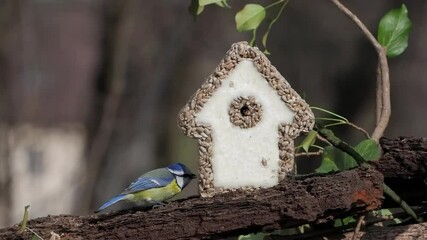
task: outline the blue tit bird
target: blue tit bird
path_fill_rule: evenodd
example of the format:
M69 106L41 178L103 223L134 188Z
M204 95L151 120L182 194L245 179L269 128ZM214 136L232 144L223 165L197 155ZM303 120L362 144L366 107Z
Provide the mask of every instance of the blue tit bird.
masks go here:
M164 201L173 197L188 185L192 179L197 178L184 164L178 163L174 163L165 168L161 168L150 171L144 174L126 188L124 192L114 197L105 203L98 209L94 212L99 212L120 201L126 200L135 203L140 206L147 206L160 204Z

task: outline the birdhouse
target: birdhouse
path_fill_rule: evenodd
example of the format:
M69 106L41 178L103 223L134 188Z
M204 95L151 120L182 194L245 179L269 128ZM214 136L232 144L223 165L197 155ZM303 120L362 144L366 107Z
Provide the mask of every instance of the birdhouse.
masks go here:
M302 132L307 132L311 130L314 124L314 115L306 102L292 89L290 85L258 48L249 46L246 42L240 42L233 45L219 65L196 92L180 112L178 119L178 125L187 136L198 139L199 149L199 172L200 176L199 185L201 196L206 197L236 189L250 190L261 187L271 187L277 184L288 175L293 173L294 165L294 139Z

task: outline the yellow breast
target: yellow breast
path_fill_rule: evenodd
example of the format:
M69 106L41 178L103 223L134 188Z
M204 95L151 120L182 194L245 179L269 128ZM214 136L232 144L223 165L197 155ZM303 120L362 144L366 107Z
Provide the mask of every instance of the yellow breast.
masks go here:
M162 202L174 196L181 191L175 179L171 183L164 187L148 189L143 191L138 192L131 194L133 195L129 200L133 202L135 202L141 205L153 204L154 203Z

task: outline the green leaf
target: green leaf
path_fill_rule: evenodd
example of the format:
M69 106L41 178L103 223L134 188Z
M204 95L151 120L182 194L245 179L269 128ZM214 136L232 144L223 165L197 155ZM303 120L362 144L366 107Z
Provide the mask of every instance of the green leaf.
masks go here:
M334 227L337 228L343 226L343 224L342 219L336 219L334 222Z
M393 215L393 213L389 210L391 209L379 209L381 210L373 211L373 213L375 213L382 217L388 217Z
M347 154L343 152L339 149L333 146L328 146L324 148L322 158L322 162L320 166L316 171L316 172L321 173L328 173L328 172L341 170L350 169L355 167L358 166L356 161L351 157Z
M357 220L353 217L351 216L347 216L349 217L344 217L346 218L342 219L343 224L346 225L350 224L351 223L355 223L356 221Z
M200 6L204 6L212 4L216 4L222 6L219 4L224 4L222 3L226 1L222 0L198 0L198 3Z
M346 153L335 147L331 146L324 147L322 158L322 162L319 168L316 169L316 172L321 173L327 173L333 171L350 169L358 166L358 165L355 159ZM371 161L378 160L381 155L381 151L379 145L375 141L371 139L367 139L359 143L354 149L357 152L367 161Z
M204 9L204 6L199 5L199 0L192 0L190 5L188 9L188 10L193 17L195 20L196 18L196 17L202 13Z
M238 240L261 240L266 239L264 238L270 235L266 233L255 233L257 234L251 233L253 234L244 235L240 235L238 238Z
M238 12L235 17L236 25L237 30L240 32L253 30L257 28L261 23L264 19L266 15L266 12L264 7L258 4L246 4L243 9Z
M389 209L379 209L381 210L373 211L374 216L377 215L384 218L390 218L394 225L395 224L399 224L403 222L401 218L396 218L393 216L393 212Z
M335 150L336 148L332 146L328 146L323 149L322 162L320 166L315 170L318 173L326 173L340 170L336 164L335 162L335 158L336 160L337 158L335 155L340 152L338 152Z
M370 139L366 139L358 144L354 149L366 160L369 161L373 161L378 160L381 156L381 152L380 147L374 140Z
M302 148L306 151L304 152L308 152L309 148L314 144L317 136L317 131L311 130L309 134L305 138L301 144Z
M230 6L226 0L222 0L224 1L216 2L215 4L221 7L226 8L224 7L230 8Z
M403 3L400 9L393 9L383 16L379 23L378 34L378 40L380 44L387 48L387 56L391 58L400 55L407 48L408 44L408 39L409 33L411 29L411 22L408 16L408 11L405 5Z

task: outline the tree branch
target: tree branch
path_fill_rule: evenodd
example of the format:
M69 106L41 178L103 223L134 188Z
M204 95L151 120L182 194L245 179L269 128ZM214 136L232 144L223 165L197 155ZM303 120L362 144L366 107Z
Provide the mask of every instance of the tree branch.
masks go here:
M378 55L379 63L379 71L376 71L378 75L380 72L380 77L377 78L377 88L380 87L380 89L377 89L377 98L380 96L380 99L377 99L377 118L378 117L376 126L372 134L372 139L378 142L381 137L382 137L387 126L391 115L390 85L389 73L389 69L386 54L387 50L380 44L367 28L359 19L355 14L354 14L345 6L338 0L331 0L331 2L337 6L340 11L341 11L355 23L370 42L375 49Z
M240 192L227 193L210 198L194 198L181 201L172 202L163 207L145 211L123 211L97 215L81 216L50 216L29 221L27 226L47 240L52 231L66 239L120 239L124 238L137 239L165 239L220 238L260 231L270 231L287 227L293 227L309 222L323 223L345 214L362 214L370 210L376 209L381 205L383 177L380 173L370 169L357 169L324 176L316 176L300 180L287 179L274 188L260 189L250 193ZM15 234L18 226L0 230L0 239L27 239L31 237L31 233L27 231L22 235Z

